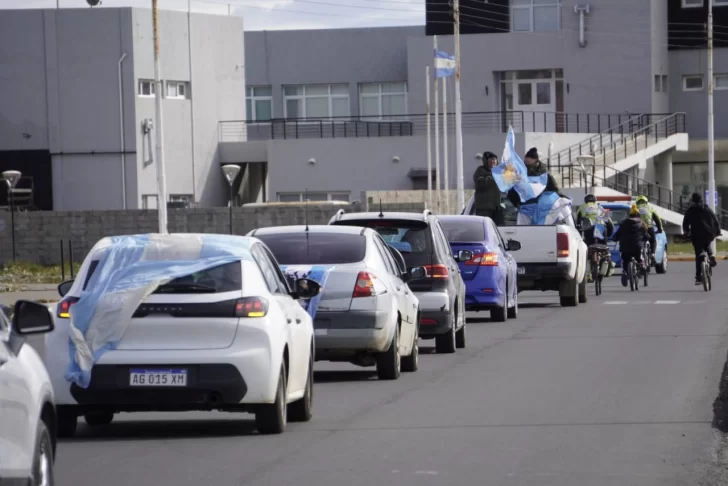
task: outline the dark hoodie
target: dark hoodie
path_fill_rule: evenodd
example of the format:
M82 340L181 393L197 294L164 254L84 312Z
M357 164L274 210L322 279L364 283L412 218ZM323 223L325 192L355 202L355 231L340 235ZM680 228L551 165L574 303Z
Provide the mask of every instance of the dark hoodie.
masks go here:
M692 242L699 244L705 244L712 241L716 237L720 235L720 224L715 214L711 208L703 202L702 197L698 194L693 194L692 199L692 204L686 211L682 225L683 233L690 234Z
M527 175L530 177L535 176L539 176L545 173L548 174L548 181L544 192L554 192L559 193L559 195L563 197L560 193L560 189L553 176L548 171L547 167L540 160L532 165L527 165ZM538 197L532 199L523 203L521 203L520 197L514 188L508 192L507 196L510 202L517 208L524 204L534 204L538 201Z
M491 169L481 164L476 170L473 177L475 186L475 213L480 214L484 212L492 212L500 209L501 199L501 192L494 179Z
M646 228L639 215L635 216L630 216L620 223L619 227L613 237L619 244L619 249L621 253L634 254L640 254L642 250L642 242L646 234Z

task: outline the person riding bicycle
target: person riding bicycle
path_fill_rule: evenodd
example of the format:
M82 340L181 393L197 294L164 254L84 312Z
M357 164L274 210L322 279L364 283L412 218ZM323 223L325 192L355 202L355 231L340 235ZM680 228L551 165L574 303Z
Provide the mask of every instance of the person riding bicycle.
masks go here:
M636 198L636 204L641 218L646 225L647 230L650 243L650 265L655 262L656 242L656 233L663 233L663 224L661 219L657 213L652 208L647 197L643 195ZM657 227L657 232L653 227L653 222Z
M696 260L696 266L695 285L701 285L701 260L700 256L704 251L708 254L711 267L715 267L717 263L712 251L711 244L714 238L721 234L720 225L715 213L708 205L704 203L701 194L695 193L691 196L692 204L688 209L685 214L682 225L683 233L689 237L694 248Z
M576 219L581 226L584 221L589 221L589 228L583 232L583 238L588 247L597 244L606 245L609 237L611 237L614 231L614 225L607 211L596 202L596 198L594 194L587 194L584 199L584 204L578 208ZM607 257L609 264L607 276L610 276L614 268L612 261L608 252ZM606 231L602 232L598 225L603 225ZM591 281L593 277L590 272L587 280Z
M622 271L621 282L625 287L629 284L627 270L629 262L633 259L639 263L642 255L642 243L647 234L647 225L643 220L636 204L633 204L630 209L629 216L623 220L617 230L614 234L613 239L619 242L622 264Z

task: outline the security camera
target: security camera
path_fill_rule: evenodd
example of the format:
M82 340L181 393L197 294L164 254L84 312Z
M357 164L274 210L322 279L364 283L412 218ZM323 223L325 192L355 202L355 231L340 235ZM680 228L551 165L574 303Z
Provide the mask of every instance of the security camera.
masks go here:
M89 5L90 6L92 7L97 6L101 4L101 1L99 0L86 0Z

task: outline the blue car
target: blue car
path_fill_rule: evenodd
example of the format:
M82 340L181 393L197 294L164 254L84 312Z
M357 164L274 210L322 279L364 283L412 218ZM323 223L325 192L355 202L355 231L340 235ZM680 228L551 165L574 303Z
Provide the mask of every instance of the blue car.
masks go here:
M494 222L490 218L478 216L458 215L456 216L437 216L455 256L460 250L470 250L473 254L472 260L458 263L461 275L466 287L465 310L471 311L489 310L494 321L503 322L510 318L516 318L518 311L517 263L509 252L521 249L520 243L514 240L504 241Z
M665 232L656 234L656 241L655 258L656 262L655 269L658 274L662 274L666 273L668 265L667 238ZM615 225L615 233L621 221L628 217L631 204L614 202L615 203L599 203L602 207L610 212L612 220ZM608 245L610 249L612 260L618 268L621 266L621 257L618 243L614 241L610 241Z

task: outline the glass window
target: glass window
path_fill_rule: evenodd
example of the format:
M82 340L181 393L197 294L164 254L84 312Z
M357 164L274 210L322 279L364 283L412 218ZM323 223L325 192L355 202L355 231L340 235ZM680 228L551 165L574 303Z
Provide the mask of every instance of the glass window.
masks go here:
M255 86L253 87L248 87L246 91L246 113L248 121L270 121L272 117L272 88L269 86Z
M531 83L526 83L524 84L518 84L518 105L532 105L532 87Z
M718 74L716 75L715 76L715 89L718 90L724 90L728 89L728 74Z
M531 14L530 9L526 8L516 8L515 3L512 9L511 15L512 25L512 31L519 32L527 32L531 30Z
M304 118L303 99L287 99L285 102L285 107L286 111L285 116L287 118Z
M703 75L684 75L683 78L683 91L699 91L703 89Z
M240 291L242 287L242 272L240 260L230 263L218 266L186 276L175 279L168 283L159 287L155 292L156 294L171 293L217 293L235 291Z
M379 117L381 113L379 107L379 96L362 96L360 102L360 117Z
M537 104L543 105L546 104L546 105L551 104L551 83L536 83L537 99Z
M511 4L511 27L512 31L522 32L526 31L543 32L556 31L560 30L560 20L561 10L560 0L513 0Z
M469 222L446 220L440 220L441 225L449 242L478 242L485 241L485 230L482 222L478 221Z
M376 83L362 84L359 89L360 97L359 106L360 116L384 118L403 116L407 115L407 84L404 82L392 82L388 83Z
M654 75L654 91L656 92L660 92L661 90L661 83L660 76L658 75Z
M329 101L328 97L312 97L305 99L305 117L308 118L324 118L329 116Z
M0 332L8 332L10 328L9 315L5 313L4 305L0 310ZM9 307L9 311L10 313L10 309Z
M278 269L274 265L266 252L259 246L254 247L251 252L257 263L265 280L270 292L275 293L286 293L285 289L287 288L285 283L280 281L277 273Z
M332 98L331 103L331 116L338 117L345 117L349 115L349 97L343 98Z
M301 193L278 193L278 201L281 202L298 202L302 201Z
M703 0L682 0L682 7L684 8L699 7L703 6ZM719 4L719 0L714 0L715 5Z
M286 233L255 235L258 239L264 242L281 265L319 264L323 265L356 263L364 260L366 253L366 238L359 234L321 233L317 232Z
M398 268L391 255L388 249L386 244L379 238L375 237L374 242L378 250L378 252L387 270L390 274L398 276L399 275Z
M348 85L343 84L335 85L314 85L284 86L285 118L312 118L349 117L349 102Z

